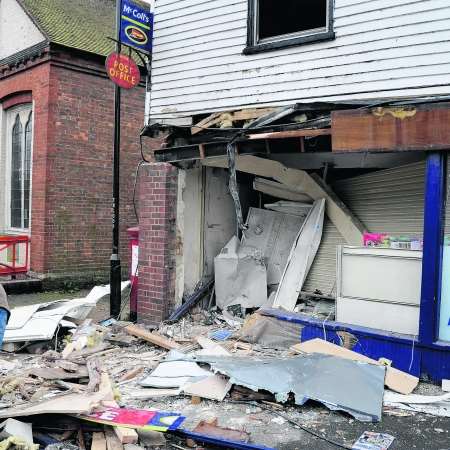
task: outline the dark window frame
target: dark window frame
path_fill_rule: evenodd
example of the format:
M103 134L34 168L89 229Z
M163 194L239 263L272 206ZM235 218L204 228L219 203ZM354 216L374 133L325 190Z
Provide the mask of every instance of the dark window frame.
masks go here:
M334 26L334 0L327 0L328 4L328 21L326 30L315 31L313 30L295 34L290 37L283 39L264 40L264 42L257 42L257 37L256 33L257 27L257 19L256 15L257 9L257 0L248 0L247 36L247 46L243 49L243 54L251 54L269 51L311 43L331 40L335 39Z

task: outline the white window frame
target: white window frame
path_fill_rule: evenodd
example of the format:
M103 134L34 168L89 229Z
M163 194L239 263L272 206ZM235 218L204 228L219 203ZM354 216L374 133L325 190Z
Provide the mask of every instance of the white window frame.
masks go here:
M5 190L4 201L4 215L5 219L4 228L5 232L9 234L30 234L31 230L32 192L32 181L34 130L34 109L32 103L27 103L7 109L3 113L5 137L3 140L4 156L3 160L5 164L3 177ZM31 114L31 125L32 123L30 162L30 183L29 206L29 220L28 227L11 227L11 174L12 152L12 131L18 113L23 127L23 139L25 139L25 128ZM25 147L23 154L25 156Z

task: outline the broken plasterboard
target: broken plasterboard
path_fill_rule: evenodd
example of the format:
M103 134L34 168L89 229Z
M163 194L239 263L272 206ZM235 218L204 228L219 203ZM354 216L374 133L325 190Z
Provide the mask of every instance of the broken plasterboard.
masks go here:
M279 283L293 244L299 231L304 223L306 216L301 217L263 209L251 208L250 207L246 223L247 227L242 240L243 245L256 248L262 252L267 268L267 284L271 285Z
M325 208L325 199L315 201L313 207L298 234L291 251L276 293L273 305L274 308L282 308L291 312L295 307L302 288L318 250L321 240L323 227Z
M381 363L375 360L353 351L336 345L321 339L315 339L294 345L291 349L298 353L315 353L326 354L363 362L381 365ZM386 371L385 383L390 389L403 394L410 394L419 383L419 379L405 372L399 370L393 367L387 366Z
M0 440L6 439L9 437L14 436L19 438L31 444L33 444L32 424L22 422L12 418L8 418L7 420L0 424Z
M110 292L110 286L95 286L85 298L74 299L70 300L62 300L34 305L26 311L19 311L13 324L14 328L6 328L3 341L4 343L15 342L50 340L54 335L63 318L67 317L80 320L84 320L89 313L99 300ZM129 281L121 283L121 290L125 289L129 285ZM32 309L36 309L30 317L29 313ZM10 316L14 316L15 309L13 309ZM17 325L24 323L22 327L18 328Z
M432 415L438 417L450 417L450 394L446 394L438 396L432 396L416 395L412 394L408 395L402 395L386 390L384 396L384 405L389 407L408 411L412 411Z
M225 397L231 388L232 384L228 380L221 376L214 374L198 381L187 383L183 388L184 393L188 395L195 396L212 400L223 401Z
M211 376L211 372L200 367L195 362L187 361L166 361L159 364L153 372L147 377L140 381L140 386L166 388L179 388L192 381ZM178 355L175 351L172 355Z
M11 310L11 314L6 327L6 330L13 330L22 328L39 308L42 305L38 304L30 305L15 308Z
M215 271L215 284L216 304L220 309L225 310L230 306L239 305L243 308L250 308L261 307L267 303L267 278L266 269L262 255L258 249L246 246L241 246L238 239L234 236L222 250L220 254L214 259Z
M197 357L196 361L210 364L213 371L230 377L230 382L257 391L261 389L274 393L279 402L287 401L290 393L295 394L295 404L302 405L309 399L321 402L330 409L345 411L362 421L377 421L381 419L384 388L385 367L353 361L326 355L313 354L290 358L251 359L244 357Z

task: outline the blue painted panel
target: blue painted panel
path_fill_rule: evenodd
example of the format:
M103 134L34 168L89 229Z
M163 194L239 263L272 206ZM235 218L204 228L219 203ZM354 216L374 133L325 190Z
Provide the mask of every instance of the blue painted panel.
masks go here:
M422 366L421 375L427 378L436 383L440 384L443 379L450 379L450 352L447 350L442 351L438 350L425 349L422 353Z
M439 340L450 341L450 246L445 246L443 252L442 279L442 283L440 308L439 333Z
M427 156L424 215L424 242L422 266L422 280L419 331L419 339L421 343L431 344L436 340L438 333L439 299L440 301L442 256L443 232L443 218L445 206L445 194L446 152L430 152Z
M412 340L408 342L388 340L383 336L374 337L364 334L357 330L351 330L347 329L346 331L352 334L356 339L356 343L352 350L356 352L376 360L381 358L385 358L392 361L392 366L416 376L419 376L421 372L421 351L416 342ZM302 332L301 341L304 342L316 338L325 339L329 342L340 345L342 341L334 329L336 322L327 322L325 325L325 333L322 325L312 324L305 326Z

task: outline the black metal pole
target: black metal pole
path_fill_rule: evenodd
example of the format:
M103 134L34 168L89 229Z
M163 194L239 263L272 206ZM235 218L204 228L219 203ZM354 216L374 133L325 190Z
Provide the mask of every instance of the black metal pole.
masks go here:
M110 312L111 316L115 317L119 316L121 308L121 264L119 252L120 214L120 147L121 103L121 88L115 83L114 100L114 136L113 159L113 215L112 230L113 234L112 241L112 252L110 260L110 286L111 290L110 297ZM121 11L122 0L116 0L116 52L120 54L121 50L120 35Z

